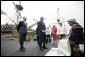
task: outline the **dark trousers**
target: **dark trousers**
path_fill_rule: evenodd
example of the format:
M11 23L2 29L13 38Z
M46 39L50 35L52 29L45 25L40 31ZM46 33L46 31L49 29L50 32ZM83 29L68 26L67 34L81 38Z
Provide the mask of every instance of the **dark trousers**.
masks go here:
M40 47L39 39L39 35L37 35L37 42Z
M23 48L24 46L24 39L26 38L26 34L21 35L19 36L20 38L19 37L20 48Z
M45 33L41 33L39 36L39 47L41 48L45 48L46 38L46 34ZM42 45L43 45L43 46L42 47Z
M75 47L71 47L71 56L80 56L80 52L78 52L78 51L73 48Z
M50 35L51 34L47 35L46 36L46 42L50 42L49 43L51 42Z

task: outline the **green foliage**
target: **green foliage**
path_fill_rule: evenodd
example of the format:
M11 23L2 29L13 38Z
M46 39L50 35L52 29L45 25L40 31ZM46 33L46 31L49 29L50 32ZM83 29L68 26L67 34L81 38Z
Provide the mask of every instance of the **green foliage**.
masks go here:
M37 39L37 37L35 33L35 30L29 29L28 28L28 32L27 35L32 37L32 39Z

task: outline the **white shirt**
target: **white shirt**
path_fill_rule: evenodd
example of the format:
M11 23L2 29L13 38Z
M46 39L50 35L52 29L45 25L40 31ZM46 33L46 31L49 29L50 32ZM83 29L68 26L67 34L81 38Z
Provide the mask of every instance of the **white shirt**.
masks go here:
M65 28L62 26L61 28L59 25L59 31L58 29L59 34L66 34Z
M24 22L27 27L27 22L25 20Z
M50 34L50 30L46 29L46 35L49 35Z
M69 38L72 32L72 28L77 24L74 24L70 30L69 34Z

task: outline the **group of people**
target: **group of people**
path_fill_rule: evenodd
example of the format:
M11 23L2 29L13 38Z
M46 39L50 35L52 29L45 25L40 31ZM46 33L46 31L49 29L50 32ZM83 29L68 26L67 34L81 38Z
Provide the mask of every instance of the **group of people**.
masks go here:
M69 41L70 45L73 41L75 43L71 45L71 49L73 50L73 47L78 46L79 48L79 44L85 43L84 42L84 38L83 27L78 24L75 19L71 19L67 21L69 22L68 23L71 27L71 28L68 39L69 39ZM49 28L48 26L46 30L46 26L44 22L42 21L44 21L44 17L41 17L39 22L37 22L37 26L36 30L37 40L40 50L48 49L46 46L47 39L45 38L48 38L50 43L50 32ZM27 28L26 17L23 17L23 20L25 21L20 21L19 24L20 29L19 30L19 35L20 39L19 37L20 41L19 39L20 45L20 49L21 51L25 51L24 44L24 40L26 36L27 32ZM53 37L53 44L56 44L57 35L57 31L58 31L55 25L54 25L52 29L51 27L52 32L51 30L51 34ZM62 23L60 23L60 26L62 26ZM63 37L63 34L62 35ZM62 37L61 36L61 38L62 38Z

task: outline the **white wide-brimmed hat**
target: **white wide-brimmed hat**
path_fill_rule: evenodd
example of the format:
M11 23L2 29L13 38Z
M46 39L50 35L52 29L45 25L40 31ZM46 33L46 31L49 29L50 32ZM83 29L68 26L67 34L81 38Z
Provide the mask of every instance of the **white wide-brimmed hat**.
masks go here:
M76 23L76 19L69 19L68 22L72 22Z

